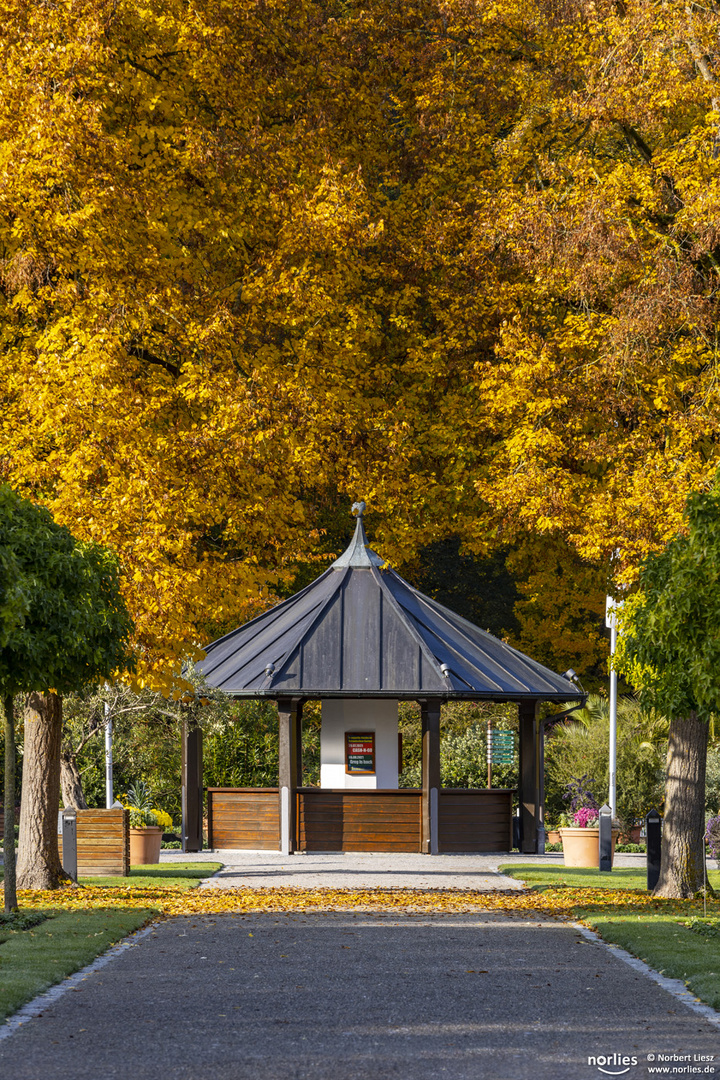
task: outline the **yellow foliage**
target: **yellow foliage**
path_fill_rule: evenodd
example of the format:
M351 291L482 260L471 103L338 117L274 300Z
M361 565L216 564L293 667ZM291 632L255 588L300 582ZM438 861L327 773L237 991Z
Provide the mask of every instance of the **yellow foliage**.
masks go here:
M0 476L47 506L78 535L115 545L125 566L124 592L136 622L140 681L168 686L203 640L266 607L288 578L291 563L317 550L317 505L333 491L378 509L377 544L397 563L444 534L460 533L475 552L533 533L570 546L600 576L619 548L621 577L632 581L640 560L678 530L686 495L715 473L719 408L716 347L720 165L714 55L719 15L638 0L616 5L410 0L319 5L303 0L261 3L65 0L51 6L0 0L0 227L1 235ZM574 595L563 576L546 571L528 586L528 603L553 586L558 610Z

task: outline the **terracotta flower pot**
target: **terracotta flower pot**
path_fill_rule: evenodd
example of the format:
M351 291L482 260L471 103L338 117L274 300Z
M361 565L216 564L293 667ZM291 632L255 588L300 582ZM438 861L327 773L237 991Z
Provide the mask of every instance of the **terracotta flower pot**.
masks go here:
M159 863L163 831L159 826L152 827L148 826L143 828L130 828L130 865L149 864Z
M546 831L546 842L556 844L561 843L561 838L559 830L555 829L551 829Z
M564 864L569 867L578 867L599 868L599 828L585 828L563 827L559 831L563 846ZM615 846L619 831L612 830L612 858L614 859Z

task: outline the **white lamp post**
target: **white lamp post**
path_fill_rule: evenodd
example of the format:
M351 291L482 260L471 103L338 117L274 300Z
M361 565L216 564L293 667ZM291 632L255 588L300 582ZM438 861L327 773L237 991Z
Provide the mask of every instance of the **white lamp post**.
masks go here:
M611 639L610 650L611 660L609 694L609 787L608 802L614 819L616 815L617 791L616 779L617 757L617 674L613 666L613 660L617 645L617 636L616 613L621 606L621 602L615 601L612 597L606 596L606 626L611 630Z

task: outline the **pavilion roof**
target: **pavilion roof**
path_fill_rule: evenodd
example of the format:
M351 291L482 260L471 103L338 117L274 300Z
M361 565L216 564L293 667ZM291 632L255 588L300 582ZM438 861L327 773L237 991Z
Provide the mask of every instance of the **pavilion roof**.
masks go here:
M369 547L364 529L361 502L354 536L347 550L323 574L303 590L206 647L206 658L196 666L209 684L235 696L275 698L289 696L307 698L362 697L515 700L530 698L560 701L578 698L579 690L568 678L557 674L413 588Z

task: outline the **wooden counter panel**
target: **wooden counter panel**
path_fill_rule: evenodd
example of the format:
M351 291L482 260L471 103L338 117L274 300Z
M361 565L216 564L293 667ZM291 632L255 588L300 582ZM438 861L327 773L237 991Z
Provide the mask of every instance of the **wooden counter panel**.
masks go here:
M420 851L421 823L421 797L419 792L406 790L386 791L345 789L341 790L305 790L298 791L298 828L300 849L310 851L410 851Z
M279 797L277 789L211 789L207 790L208 822L208 845L212 848L278 850L280 841Z
M512 791L505 789L474 790L446 789L440 791L439 808L439 847L441 852L465 852L510 851L512 847Z

